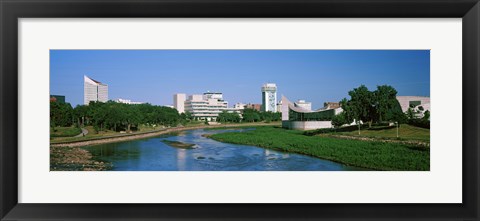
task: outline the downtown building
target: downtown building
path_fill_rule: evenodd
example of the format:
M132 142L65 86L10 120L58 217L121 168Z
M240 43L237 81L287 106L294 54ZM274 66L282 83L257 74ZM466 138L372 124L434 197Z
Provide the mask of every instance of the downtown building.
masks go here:
M228 102L223 99L223 94L218 92L207 92L203 94L196 94L188 96L188 97L184 94L176 94L173 96L174 100L174 108L180 113L189 112L193 118L199 120L216 121L218 115L224 111L232 113L236 113L240 114L240 109L228 108Z
M261 90L262 94L262 104L261 111L266 112L270 111L271 112L277 112L277 87L275 83L267 83L262 86Z
M87 105L92 101L97 102L95 101L102 102L107 102L108 100L108 85L102 83L98 81L92 79L87 76L84 76L84 104Z

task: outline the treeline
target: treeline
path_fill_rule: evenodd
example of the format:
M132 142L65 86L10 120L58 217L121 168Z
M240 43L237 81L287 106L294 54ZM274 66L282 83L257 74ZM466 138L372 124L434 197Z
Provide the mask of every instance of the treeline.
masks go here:
M96 131L110 130L117 131L127 131L136 130L140 124L175 126L186 121L185 115L180 116L176 109L148 104L126 104L110 101L105 103L99 102L92 102L88 105L78 105L73 109L69 103L50 102L50 124L53 129L57 126L61 126L65 127L74 125L80 127L90 125L94 127Z
M429 127L429 112L426 111L423 118L418 118L415 116L419 113L414 113L412 109L410 109L405 113L403 113L400 105L397 99L396 100L397 93L396 89L388 85L377 86L376 91L370 91L366 86L362 85L361 86L350 91L349 92L350 99L348 100L345 98L340 102L343 112L333 117L332 124L337 127L354 122L360 122L367 123L371 128L371 125L386 122L396 122L399 124L408 123L423 127ZM360 129L360 124L358 124L358 125Z
M277 112L261 112L254 109L248 108L242 110L242 116L241 116L237 113L230 113L226 111L221 112L217 118L217 122L231 122L235 123L242 122L260 122L264 121L268 123L268 122L275 121L280 121L281 119L281 113Z

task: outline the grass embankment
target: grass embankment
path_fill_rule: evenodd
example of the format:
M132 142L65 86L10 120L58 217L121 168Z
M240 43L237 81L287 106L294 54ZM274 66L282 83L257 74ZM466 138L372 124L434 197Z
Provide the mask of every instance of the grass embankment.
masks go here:
M422 171L429 170L430 158L430 153L429 148L418 146L395 143L390 143L374 141L366 141L343 139L321 136L305 136L302 131L287 130L279 128L269 127L257 127L255 130L243 132L230 132L211 135L210 138L223 142L256 146L289 152L304 154L338 162L348 165L373 169L378 170L383 170Z
M430 141L430 130L428 129L413 126L404 124L398 128L399 137L397 139L397 129L395 126L389 127L379 127L365 128L360 131L360 135L358 134L358 130L351 131L345 132L339 132L334 134L345 135L359 137L363 137L383 139L393 139L415 141L426 141L426 142Z
M50 129L50 136L53 137L70 137L78 135L82 133L82 131L80 128L74 127L55 127L55 130Z
M74 141L78 141L87 140L105 137L115 136L119 136L128 135L127 133L124 133L116 132L112 130L105 130L96 132L93 126L88 126L84 128L89 131L88 132L85 136L78 137L74 137L74 136L79 134L82 132L81 129L77 128L79 132L71 136L56 137L51 135L51 143L67 142ZM142 133L156 131L164 130L166 128L161 128L157 127L157 128L142 126L140 126L138 131L135 131L129 134Z

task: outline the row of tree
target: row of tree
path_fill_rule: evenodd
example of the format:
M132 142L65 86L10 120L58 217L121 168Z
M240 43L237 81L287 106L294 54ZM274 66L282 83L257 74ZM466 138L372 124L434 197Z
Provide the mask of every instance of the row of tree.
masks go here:
M254 109L248 108L242 110L242 115L235 113L224 111L220 113L217 119L217 122L231 122L235 123L242 122L259 122L264 121L266 122L277 121L281 120L281 113L277 112L261 112Z
M69 103L50 102L50 124L53 129L57 126L70 126L75 125L81 127L88 125L92 125L98 132L106 129L117 131L130 131L137 128L139 124L159 125L172 126L176 126L187 119L185 115L180 116L176 109L162 106L157 106L149 104L138 104L134 105L119 103L111 101L105 103L99 102L92 102L88 105L78 105L73 109Z
M179 114L177 110L172 108L147 104L135 104L135 105L119 103L111 101L105 103L99 102L92 102L88 105L78 105L74 108L68 103L64 103L52 101L50 104L50 124L53 130L58 126L66 127L74 125L79 127L83 127L89 125L93 126L97 131L109 130L118 131L130 131L133 129L137 129L139 124L174 126L181 124L185 124L189 121L200 120L193 117L191 113L187 112ZM260 112L254 109L244 109L241 117L238 113L231 113L224 111L218 115L217 122L231 122L235 123L242 122L278 121L281 120L281 113L265 112Z
M411 113L412 109L408 113L403 113L400 105L397 99L396 100L397 93L396 89L388 85L377 86L376 91L370 91L366 86L363 85L350 91L349 92L350 99L348 100L345 98L340 102L341 106L344 111L338 115L334 116L331 123L336 127L354 122L359 122L368 123L369 127L371 127L372 123L393 122L400 124L406 123L414 120L415 115ZM429 113L427 112L428 117L424 117L423 120L429 120ZM360 124L356 124L360 127Z

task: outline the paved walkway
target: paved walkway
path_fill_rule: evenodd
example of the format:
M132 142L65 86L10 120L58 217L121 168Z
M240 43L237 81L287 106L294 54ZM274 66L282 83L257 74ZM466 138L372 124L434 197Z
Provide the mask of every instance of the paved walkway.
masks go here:
M84 128L81 128L82 132L82 133L74 137L83 137L83 136L88 134L88 130Z

